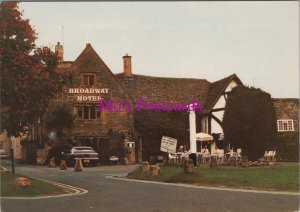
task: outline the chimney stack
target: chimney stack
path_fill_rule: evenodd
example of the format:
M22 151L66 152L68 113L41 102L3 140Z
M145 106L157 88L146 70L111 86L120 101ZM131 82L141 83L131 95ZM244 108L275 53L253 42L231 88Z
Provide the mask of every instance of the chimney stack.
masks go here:
M123 69L124 75L128 76L129 77L133 76L132 75L131 62L131 56L127 55L129 54L127 52L125 56L123 56Z
M57 45L55 47L55 54L57 55L59 63L60 62L64 61L63 60L63 46L59 43L61 42L57 42Z

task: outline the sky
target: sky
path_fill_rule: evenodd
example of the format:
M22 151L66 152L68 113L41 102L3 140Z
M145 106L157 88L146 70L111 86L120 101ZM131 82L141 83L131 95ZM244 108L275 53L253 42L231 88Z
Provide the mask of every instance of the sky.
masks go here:
M42 2L21 2L20 7L24 12L24 17L29 19L38 34L38 38L36 42L37 46L49 46L54 50L55 45L59 40L64 46L64 59L68 61L74 61L85 47L89 42L113 73L119 73L123 71L122 57L127 53L132 56L132 70L134 74L154 76L206 79L211 82L216 81L235 73L245 85L257 87L271 94L272 98L299 98L299 1L238 2L233 2Z

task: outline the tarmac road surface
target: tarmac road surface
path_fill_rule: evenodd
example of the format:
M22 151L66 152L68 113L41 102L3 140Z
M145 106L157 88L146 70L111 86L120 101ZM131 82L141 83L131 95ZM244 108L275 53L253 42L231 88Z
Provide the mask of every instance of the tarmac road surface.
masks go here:
M124 175L137 167L135 166L102 166L87 168L82 172L74 172L73 167L63 172L57 168L51 168L40 166L18 165L16 169L16 173L25 175L35 178L41 178L66 184L88 190L88 193L76 196L38 199L1 199L1 211L8 212L32 212L39 211L43 212L52 211L58 212L63 211L67 212L78 211L105 211L120 211L125 212L130 211L149 212L147 211L163 212L170 211L174 212L193 211L223 211L230 212L237 211L241 212L254 211L270 212L277 211L299 211L299 195L268 194L264 193L252 193L236 191L214 190L202 188L179 187L171 185L146 183L133 181L114 180L106 176L115 175Z

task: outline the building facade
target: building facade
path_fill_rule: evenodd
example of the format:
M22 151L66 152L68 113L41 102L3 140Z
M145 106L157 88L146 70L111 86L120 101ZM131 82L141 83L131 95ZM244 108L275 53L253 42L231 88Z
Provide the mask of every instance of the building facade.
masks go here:
M196 131L213 135L216 142L223 134L223 117L229 92L235 87L243 84L236 74L231 75L215 82L210 82L205 79L175 78L156 77L133 74L131 56L127 55L123 56L123 71L117 74L113 73L89 43L75 61L64 61L62 44L57 43L55 50L59 60L58 69L71 73L72 77L71 82L65 86L52 102L53 104L66 103L70 105L74 118L74 126L68 130L67 134L73 145L86 145L91 146L100 154L100 158L108 159L109 155L116 155L126 158L126 163L132 164L146 160L152 155L158 154L161 136L170 136L178 139L178 145L189 145L189 135L188 112L184 111L171 112L155 111L150 112L144 108L140 110L136 108L139 100L149 103L173 102L187 104L193 102L201 103L203 107L201 111L196 112ZM298 100L288 100L273 99L277 117L278 131L283 132L289 131L298 135L299 124L298 120L299 108ZM50 140L48 135L54 130L46 126L45 120L41 119L28 135L27 140L35 141L39 144L37 149L38 161L43 163L51 146L43 145ZM112 143L118 136L121 141L121 148L117 151L124 151L123 154L111 150ZM107 108L100 107L100 100ZM126 106L126 102L133 107L129 109ZM124 107L119 107L118 103L122 103ZM213 143L210 149L215 149Z
M138 105L138 100L152 103L163 102L183 102L187 104L194 101L203 105L203 110L197 113L197 120L198 132L203 132L215 135L217 140L223 132L222 120L225 108L228 93L236 86L242 84L239 78L234 74L227 77L221 80L211 83L204 79L175 78L153 77L133 74L131 56L125 55L123 58L123 72L118 74L113 74L89 43L74 62L69 62L63 61L63 48L59 43L56 47L56 52L59 56L60 60L60 67L72 72L73 79L72 84L64 88L60 101L66 101L72 106L74 115L76 115L75 126L69 132L70 137L78 142L79 145L90 145L100 152L102 144L108 139L109 131L115 131L123 133L126 141L123 143L133 142L130 138L129 132L134 132L135 135L141 135L139 139L143 138L144 144L144 152L147 153L147 145L152 142L142 128L136 125L139 118L143 119L141 111L137 112L137 108L128 111L124 106L121 111L115 112L104 110L98 111L100 98L106 104L110 99L114 102L128 102L135 107ZM162 112L154 112L158 119L168 119L167 115ZM149 128L148 131L157 130L150 127L152 121L145 120L148 125L143 128ZM176 127L171 128L175 123L167 123L171 126L169 132L173 137L172 130L177 131ZM185 133L187 136L189 126L183 126ZM137 161L137 153L136 158L128 157L130 162ZM182 138L182 143L189 144L188 140ZM134 144L135 148L141 148L142 144ZM160 144L160 140L156 138L154 143ZM182 121L186 122L187 115ZM163 122L163 120L158 120L158 122ZM214 145L210 148L214 149Z
M90 44L87 44L86 47L74 62L65 62L62 60L58 68L62 68L66 71L71 71L72 75L72 83L69 85L64 87L62 94L57 98L55 102L66 102L71 106L73 115L75 116L74 125L68 132L68 137L74 141L77 145L85 145L92 146L97 152L106 152L102 149L107 149L109 144L107 144L111 133L115 132L123 134L125 138L124 147L129 146L128 142L133 142L130 136L130 132L135 132L134 125L133 112L124 110L125 108L117 112L113 112L108 110L99 110L99 99L106 103L112 100L115 102L122 102L122 100L131 101L131 98L126 90L118 81L118 80L94 50ZM135 151L127 151L128 163L135 163L136 161ZM58 58L63 58L58 44L56 51L61 56ZM128 56L124 56L124 64L126 60ZM126 69L131 68L126 65ZM117 154L112 152L111 154Z

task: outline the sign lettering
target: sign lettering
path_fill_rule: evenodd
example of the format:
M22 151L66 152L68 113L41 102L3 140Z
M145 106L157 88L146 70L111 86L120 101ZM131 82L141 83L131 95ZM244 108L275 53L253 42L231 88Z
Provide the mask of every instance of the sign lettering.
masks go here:
M160 150L164 152L171 153L173 154L176 153L177 141L178 140L170 137L164 136L163 136L161 141L161 145Z

